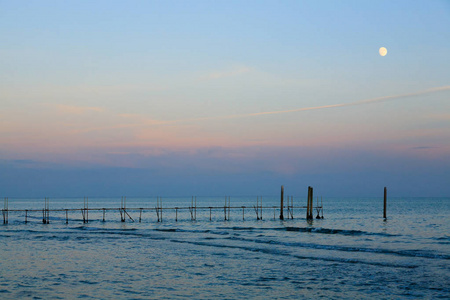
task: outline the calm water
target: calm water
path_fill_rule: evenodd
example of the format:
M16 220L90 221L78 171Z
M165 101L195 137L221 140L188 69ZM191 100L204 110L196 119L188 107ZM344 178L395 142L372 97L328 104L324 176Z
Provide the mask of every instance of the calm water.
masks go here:
M293 220L273 220L273 209L263 210L263 220L257 221L254 209L245 209L245 221L242 220L242 209L231 210L231 221L224 221L223 209L212 212L212 221L209 221L209 210L197 212L197 221L191 221L189 211L179 211L176 223L174 211L163 213L163 223L157 223L155 211L143 211L142 222L121 222L119 212L106 212L106 222L102 222L102 213L89 212L89 224L83 224L80 212L69 212L69 225L65 225L65 212L50 213L50 225L42 225L42 213L28 213L28 224L24 224L25 213L10 212L8 225L0 226L0 299L111 298L140 299L145 298L185 298L190 297L202 299L221 298L227 299L250 298L450 298L450 198L408 198L388 199L388 221L382 220L382 199L324 199L324 219L306 222L304 209L295 209ZM9 199L9 209L43 208L43 199ZM50 208L83 208L83 199L50 199ZM119 199L89 199L89 208L120 207ZM164 198L164 207L190 206L190 198ZM156 199L129 199L127 207L155 207ZM256 197L231 197L231 205L256 206ZM197 198L197 206L224 205L223 198ZM263 205L277 205L277 197L264 197ZM294 199L294 205L306 205L306 199ZM139 217L139 211L130 211L130 215L137 221Z

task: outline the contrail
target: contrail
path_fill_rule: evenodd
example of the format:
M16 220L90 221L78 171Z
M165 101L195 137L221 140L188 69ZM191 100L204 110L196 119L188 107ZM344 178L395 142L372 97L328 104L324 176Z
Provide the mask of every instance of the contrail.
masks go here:
M450 86L444 86L411 93L395 95L374 98L356 101L354 102L336 104L302 108L287 110L274 111L253 113L232 115L221 116L207 117L184 119L169 121L163 121L159 124L168 124L184 122L197 121L216 120L231 119L251 117L266 115L281 114L297 112L315 110L334 108L353 106L359 105L370 104L392 100L429 94L441 91L446 91L450 90Z

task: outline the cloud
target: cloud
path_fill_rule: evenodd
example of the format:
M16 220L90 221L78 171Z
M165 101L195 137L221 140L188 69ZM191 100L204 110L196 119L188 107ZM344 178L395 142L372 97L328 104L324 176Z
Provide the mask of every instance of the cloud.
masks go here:
M415 150L419 150L434 149L439 147L425 146L420 146L418 147L414 147L411 149Z
M95 107L77 106L69 105L55 104L54 106L59 112L67 114L84 114L88 112L95 112L100 113L105 111L105 109L101 107Z
M282 114L300 112L305 111L316 110L345 107L361 105L370 104L400 99L412 97L444 91L450 91L450 86L443 86L420 91L411 93L395 95L379 97L352 102L311 107L300 108L288 110L274 111L253 113L222 116L207 117L186 119L167 121L164 123L176 123L196 121L219 120L229 119L244 118L254 117L266 115Z

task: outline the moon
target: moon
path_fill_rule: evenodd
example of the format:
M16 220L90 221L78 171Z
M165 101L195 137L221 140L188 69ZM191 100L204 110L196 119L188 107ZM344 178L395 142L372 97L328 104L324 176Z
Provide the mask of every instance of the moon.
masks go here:
M381 47L379 50L379 54L382 56L385 56L387 53L387 49L385 47Z

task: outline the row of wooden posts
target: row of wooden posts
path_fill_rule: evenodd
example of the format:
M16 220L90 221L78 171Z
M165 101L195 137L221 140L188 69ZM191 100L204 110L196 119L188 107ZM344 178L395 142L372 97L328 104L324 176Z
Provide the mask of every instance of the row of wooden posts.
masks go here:
M135 221L127 211L139 211L139 223L142 219L142 213L145 209L146 211L155 210L158 222L163 222L163 210L175 210L175 221L178 221L178 211L189 209L191 220L193 221L197 220L197 209L201 210L205 210L209 209L209 219L212 220L212 210L224 209L224 221L230 220L231 209L242 209L242 219L245 220L245 209L250 207L243 206L231 207L231 197L225 197L225 202L223 207L197 207L197 198L193 196L191 202L191 206L185 207L163 208L161 197L157 197L157 205L153 208L126 208L126 197L121 197L121 205L119 209L115 208L89 208L89 199L84 196L84 205L81 211L83 223L89 223L89 211L101 211L103 214L103 222L105 218L106 211L119 211L121 222L125 222L128 217L131 221ZM284 221L284 208L287 208L287 218L294 219L294 208L306 208L306 220L313 220L313 188L309 186L308 191L307 203L306 207L302 206L298 206L294 207L293 200L293 196L284 197L284 186L281 186L281 192L279 212L280 211L279 219ZM80 209L56 209L50 210L49 202L49 198L44 198L44 208L42 211L43 218L42 220L44 224L50 224L50 212L65 211L66 223L69 221L68 215L69 211L80 211ZM9 211L20 212L25 212L25 223L28 223L28 212L41 211L36 209L28 210L8 210L9 199L4 197L4 207L2 210L3 220L3 224L8 224L9 216ZM253 206L257 220L263 220L263 209L268 209L273 208L274 213L273 218L276 219L276 206L269 206L263 207L262 198L258 196L256 206ZM323 204L321 199L320 206L317 200L316 210L317 214L315 219L323 219ZM386 220L387 194L387 190L385 186L384 191L384 203L383 216ZM284 204L285 198L287 201L287 205Z

